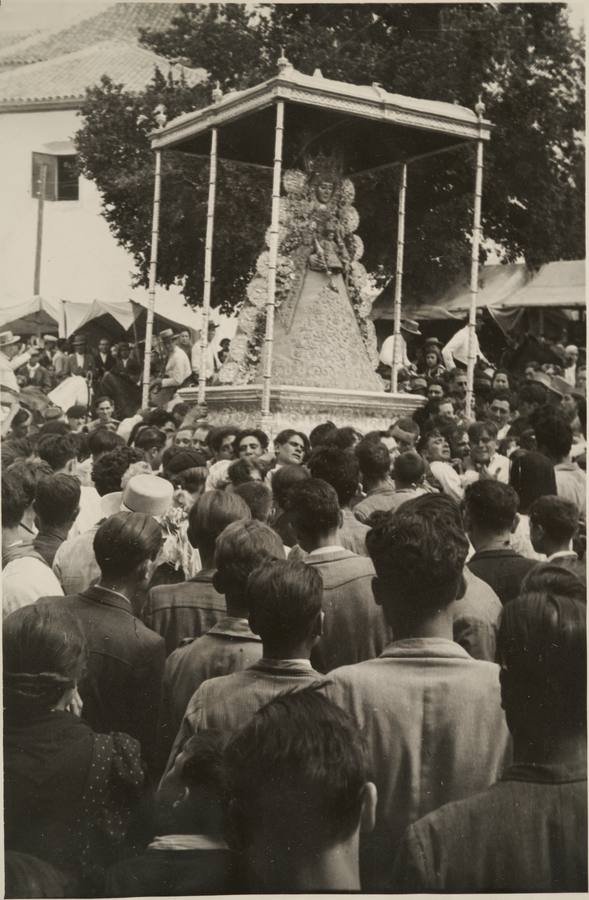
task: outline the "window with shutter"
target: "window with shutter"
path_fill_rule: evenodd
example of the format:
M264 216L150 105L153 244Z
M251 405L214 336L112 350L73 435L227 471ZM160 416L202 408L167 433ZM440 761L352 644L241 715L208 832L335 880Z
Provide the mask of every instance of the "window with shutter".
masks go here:
M41 166L47 165L45 199L49 201L77 201L79 197L79 182L77 166L77 160L75 155L54 155L37 152L32 153L32 183L31 194L34 199L39 197L41 178Z

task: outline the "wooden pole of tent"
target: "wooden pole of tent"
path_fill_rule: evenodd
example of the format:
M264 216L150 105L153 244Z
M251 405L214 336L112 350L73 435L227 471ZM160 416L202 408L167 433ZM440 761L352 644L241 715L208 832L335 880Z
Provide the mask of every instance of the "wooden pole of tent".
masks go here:
M145 350L141 402L142 408L146 408L148 404L149 393L153 327L155 308L155 298L159 231L159 223L161 188L161 151L156 149L155 154L154 194L153 204L149 278L149 296L146 325L145 340Z
M209 181L205 249L203 303L201 325L200 354L200 365L198 389L198 404L202 406L205 402L207 367L208 329L211 294L213 242L217 170L217 129L212 127L209 169Z
M35 256L34 279L33 295L36 296L40 295L40 285L43 235L44 204L46 192L47 174L48 167L47 164L42 164L40 168L37 214L37 220L36 243Z
M282 158L284 123L284 101L277 101L276 112L273 178L268 277L268 287L266 307L266 323L264 345L264 358L261 413L262 417L262 428L268 432L270 423L270 403L274 326L276 280L276 273L278 253L279 211L282 167Z
M469 314L468 333L467 388L465 401L466 417L474 419L474 394L473 389L476 358L476 322L479 268L479 252L481 233L481 216L483 173L483 142L480 138L477 143L473 222L471 258L470 293L471 297Z
M391 392L396 393L398 385L398 371L402 363L401 332L400 334L401 321L402 287L404 256L405 230L405 216L407 181L407 165L405 161L401 168L397 223L397 249L394 292L394 308L393 353L391 371Z

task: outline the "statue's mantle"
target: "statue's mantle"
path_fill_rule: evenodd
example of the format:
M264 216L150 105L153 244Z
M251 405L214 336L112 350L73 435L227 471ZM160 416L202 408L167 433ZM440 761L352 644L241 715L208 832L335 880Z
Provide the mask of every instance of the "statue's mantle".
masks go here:
M401 416L411 416L415 410L424 405L426 398L420 395L352 390L347 389L288 386L271 386L270 421L260 422L260 415L262 386L258 384L208 387L206 393L207 416L212 425L233 424L243 426L260 425L273 436L286 427L298 428L307 433L318 424L327 420L333 421L338 427L353 426L362 432L388 428L393 420ZM197 402L197 388L183 388L177 394L185 402Z

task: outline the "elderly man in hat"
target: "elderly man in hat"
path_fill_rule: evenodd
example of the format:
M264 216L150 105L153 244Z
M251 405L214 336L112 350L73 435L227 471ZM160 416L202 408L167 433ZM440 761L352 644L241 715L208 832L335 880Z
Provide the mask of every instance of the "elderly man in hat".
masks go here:
M469 338L469 326L468 319L466 325L454 334L452 338L446 343L441 352L444 363L448 371L455 369L458 365L466 368L468 364ZM478 333L483 323L483 317L482 310L478 309L476 313L474 340L474 348L475 360L480 359L488 364L489 362L482 352L478 340Z
M81 376L86 378L89 372L94 375L96 366L93 355L87 351L87 346L86 337L82 335L76 335L73 340L73 344L74 352L69 354L68 361L68 374Z
M412 365L409 359L407 349L407 340L414 336L422 336L418 323L412 320L405 319L401 321L400 325L401 331L399 338L397 361L398 365L408 368ZM382 364L392 368L395 337L394 334L386 338L380 350L379 359Z

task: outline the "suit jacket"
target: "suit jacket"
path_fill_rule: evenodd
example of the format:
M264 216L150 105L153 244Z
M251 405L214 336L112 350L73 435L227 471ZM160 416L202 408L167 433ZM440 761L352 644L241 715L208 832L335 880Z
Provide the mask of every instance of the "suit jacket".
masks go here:
M79 688L84 705L83 717L98 733L125 732L140 741L143 756L148 763L153 764L158 723L165 655L164 641L134 616L130 603L122 595L94 584L81 593L60 597L43 598L40 602L54 604L76 616L87 639L89 655L87 672Z
M115 363L115 359L110 352L106 354L106 361L103 361L99 353L97 352L94 357L95 363L95 379L97 383L106 373L112 369Z
M66 375L80 375L85 377L88 372L94 374L96 366L94 356L90 353L87 352L83 354L83 361L82 366L78 366L77 357L75 353L70 353L67 358Z

